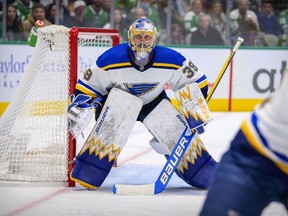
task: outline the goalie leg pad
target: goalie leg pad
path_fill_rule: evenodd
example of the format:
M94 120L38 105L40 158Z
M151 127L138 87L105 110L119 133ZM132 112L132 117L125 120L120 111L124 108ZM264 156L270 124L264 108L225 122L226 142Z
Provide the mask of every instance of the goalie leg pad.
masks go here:
M198 188L205 189L209 187L217 164L213 158L209 153L205 147L198 134L195 134L178 166L176 171L177 175L190 185ZM170 153L171 153L180 136L187 126L185 119L173 105L167 100L162 100L158 105L144 120L145 125L158 141L160 145L164 145L165 149L169 149Z
M212 177L214 176L215 168L216 170L217 163L209 153L205 147L203 143L198 134L195 134L192 140L178 166L176 172L177 175L190 185L202 189L206 189L210 187Z
M114 163L115 158L113 160L109 162L109 156L100 159L99 156L93 155L94 154L90 155L89 154L88 150L82 154L77 156L76 160L75 165L71 173L70 178L74 181L87 188L95 189L101 186L104 181L109 173Z
M96 123L88 138L84 144L81 150L76 158L75 165L70 175L71 179L88 188L95 188L100 187L109 173L113 165L115 159L117 158L126 142L142 107L143 103L141 99L126 92L115 88L113 88L110 92L104 106Z

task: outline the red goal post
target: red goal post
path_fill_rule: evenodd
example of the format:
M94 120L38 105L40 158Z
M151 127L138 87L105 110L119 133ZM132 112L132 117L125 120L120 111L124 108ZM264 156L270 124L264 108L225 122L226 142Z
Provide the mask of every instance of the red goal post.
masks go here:
M77 62L78 54L78 39L79 33L82 35L93 34L91 35L104 36L108 35L111 39L111 46L115 46L119 44L120 40L119 32L116 30L112 29L108 29L86 28L75 28L75 27L70 30L70 56L71 58L70 73L73 74L70 79L70 94L72 94L74 90L77 81L78 67L78 60ZM71 138L73 137L69 133L69 148L68 161L72 161L76 155L76 140ZM69 176L68 177L68 186L72 187L75 186L75 182L71 180ZM68 163L68 169L69 173L70 173L73 167L73 163ZM76 77L73 76L74 75L76 75Z
M67 118L68 96L73 93L79 74L83 73L88 67L95 63L96 59L106 50L111 47L119 44L119 35L118 31L111 29L81 28L74 27L70 29L60 25L52 25L46 27L40 28L36 46L34 50L30 61L12 100L0 119L0 182L60 182L69 186L75 186L74 182L70 180L69 174L74 164L70 162L75 158L76 152L76 142L72 138L68 132Z

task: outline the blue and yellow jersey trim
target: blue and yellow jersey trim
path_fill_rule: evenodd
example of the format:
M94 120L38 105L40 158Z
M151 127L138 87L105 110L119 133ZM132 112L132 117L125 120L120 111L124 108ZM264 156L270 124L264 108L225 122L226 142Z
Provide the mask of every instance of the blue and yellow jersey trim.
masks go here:
M122 63L110 64L106 66L102 67L101 68L101 69L106 71L110 69L118 69L123 68L132 67L131 63L129 62L124 62Z
M101 67L101 69L106 71L112 69L118 69L122 68L133 67L131 63L129 62L122 62L124 63L119 63L107 65L108 66ZM176 70L182 67L180 65L165 63L153 63L151 67L152 68L157 68L170 69L174 69Z
M267 158L268 158L273 161L276 166L286 174L288 174L288 162L287 157L286 157L278 152L277 152L270 148L269 144L265 138L261 133L258 126L258 119L254 112L251 117L246 119L245 120L241 125L241 129L251 146L262 155Z
M172 69L176 69L176 70L182 67L181 66L181 65L166 63L153 63L152 67L155 68L159 68Z
M122 68L133 67L133 65L130 61L128 53L129 46L128 43L123 43L111 48L105 52L97 59L96 64L98 67L106 71L112 69L118 69ZM155 55L154 55L152 60L153 64L149 67L155 68L174 69L176 70L182 67L183 63L186 59L179 53L169 48L160 46L155 46Z
M85 94L86 95L88 95L92 97L93 98L97 98L99 96L104 96L99 92L97 91L89 85L80 80L79 79L76 85L75 89Z
M202 89L206 87L207 85L208 87L208 81L206 75L202 75L202 77L197 80L196 81L196 82L198 85L200 89Z

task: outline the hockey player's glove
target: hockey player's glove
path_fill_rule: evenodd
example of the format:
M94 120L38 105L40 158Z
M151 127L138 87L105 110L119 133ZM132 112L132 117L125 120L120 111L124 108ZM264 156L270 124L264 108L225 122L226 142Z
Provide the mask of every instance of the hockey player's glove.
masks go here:
M68 129L75 139L79 138L78 137L84 130L90 122L94 114L94 109L99 105L103 106L101 104L102 97L97 97L97 98L93 100L90 96L82 94L80 94L75 97L75 95L70 95L71 104L68 108Z

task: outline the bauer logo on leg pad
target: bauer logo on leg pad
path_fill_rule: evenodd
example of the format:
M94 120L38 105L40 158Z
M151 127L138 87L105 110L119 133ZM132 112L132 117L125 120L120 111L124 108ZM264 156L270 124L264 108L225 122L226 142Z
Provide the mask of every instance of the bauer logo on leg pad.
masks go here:
M210 111L206 101L201 91L196 83L194 83L189 85L182 88L175 92L175 96L178 102L182 112L186 119L191 130L205 124L209 121L212 120L212 115Z
M120 154L121 150L126 143L141 109L143 103L141 99L122 90L113 88L109 93L108 97L102 109L98 119L85 143L84 144L80 152L76 158L75 165L71 176L73 180L82 184L83 186L91 188L100 187L103 182L110 171L114 163L114 161L118 156Z

